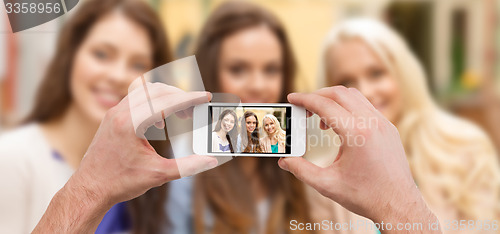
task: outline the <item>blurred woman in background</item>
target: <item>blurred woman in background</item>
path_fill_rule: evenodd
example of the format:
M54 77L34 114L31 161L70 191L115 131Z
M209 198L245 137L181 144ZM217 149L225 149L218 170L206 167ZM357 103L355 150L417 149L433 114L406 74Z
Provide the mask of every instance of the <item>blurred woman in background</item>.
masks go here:
M196 49L197 60L206 90L212 92L223 92L239 96L242 102L270 103L286 101L286 95L291 92L296 68L293 55L284 28L274 15L264 9L243 1L229 1L221 4L209 17L201 32ZM304 185L289 173L280 169L277 164L278 158L266 158L236 157L236 158L214 169L196 176L195 181L194 192L187 190L185 194L194 194L194 222L185 222L189 224L194 223L194 233L290 233L289 222L293 219L303 222L308 221L308 210L304 192ZM188 196L179 194L173 197ZM188 203L186 209L191 209Z
M212 133L212 152L229 152L234 153L238 134L238 131L236 125L237 116L235 112L228 109L223 111L220 115L216 125Z
M397 127L406 151L415 181L431 208L441 220L441 225L450 225L451 220L494 220L499 218L500 169L494 147L485 133L472 123L456 117L442 110L432 99L426 83L426 76L421 65L399 35L380 22L367 19L359 19L346 22L332 29L328 36L322 54L321 81L325 86L340 85L356 88L387 118ZM486 232L482 228L481 233Z
M285 153L286 139L286 132L282 129L279 121L275 116L271 114L266 114L263 119L263 126L265 133L266 131L266 136L261 139L260 140L261 147L265 153Z
M238 136L238 152L253 153L262 153L262 150L260 146L259 135L259 123L257 115L251 111L246 111L243 116L241 120L240 129L240 133Z
M24 126L3 135L0 139L0 185L1 189L0 196L0 233L29 233L37 224L55 193L64 185L78 167L106 112L126 96L129 85L137 77L151 69L169 62L171 58L163 25L154 10L146 2L130 0L82 1L61 30L55 54L42 81L34 107ZM166 186L153 189L133 200L115 205L106 215L97 229L96 233L128 232L137 233L159 233L164 222L164 212L160 205L166 199ZM151 142L159 154L165 155L169 153L168 141L157 144Z

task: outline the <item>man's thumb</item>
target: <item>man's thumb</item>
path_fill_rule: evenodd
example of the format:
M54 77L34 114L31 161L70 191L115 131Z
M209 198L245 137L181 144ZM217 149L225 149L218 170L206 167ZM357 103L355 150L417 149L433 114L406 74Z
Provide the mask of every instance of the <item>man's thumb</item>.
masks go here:
M324 180L325 173L325 169L317 166L301 157L290 157L286 158L281 158L278 162L279 166L283 169L292 173L296 177L300 180L309 185L317 189L317 186L319 186L319 181Z

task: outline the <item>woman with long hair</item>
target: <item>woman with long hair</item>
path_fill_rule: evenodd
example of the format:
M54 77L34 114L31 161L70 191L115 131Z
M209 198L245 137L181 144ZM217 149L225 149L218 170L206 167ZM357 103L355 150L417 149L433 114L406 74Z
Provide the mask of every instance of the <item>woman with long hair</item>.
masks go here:
M261 147L265 153L285 153L286 141L286 132L282 129L279 121L275 116L271 114L266 114L263 119L263 126L266 136L261 139L260 140Z
M259 122L257 116L254 112L250 111L245 111L243 116L241 120L240 129L240 133L238 136L238 152L251 153L261 153L263 152L260 146Z
M75 11L61 29L56 50L40 86L34 107L23 126L3 135L0 139L0 171L1 177L0 207L1 233L29 233L36 226L53 196L68 180L79 165L107 110L114 106L127 95L129 85L133 80L149 70L172 60L167 41L166 33L160 19L154 10L145 1L125 0L89 0L80 2ZM161 204L166 200L166 185L150 190L143 195L130 201L118 204L109 210L97 229L96 233L126 232L137 233L160 233L165 217ZM150 142L159 154L166 156L170 154L169 141L162 142Z
M227 109L220 114L216 125L212 133L212 152L229 152L234 153L235 151L236 141L238 133L236 125L237 115L233 110Z
M415 181L429 205L444 225L451 220L496 220L499 216L500 169L496 153L492 143L484 132L473 124L450 114L440 108L433 100L427 86L425 73L420 63L399 35L382 23L368 19L358 19L345 22L333 28L327 37L322 55L321 80L323 86L342 85L356 88L388 119L398 128Z
M209 17L201 32L196 49L196 55L202 77L207 91L229 93L239 96L242 102L272 103L279 102L286 102L286 95L293 90L293 82L296 68L292 51L284 28L274 15L260 7L241 1L230 1L221 4ZM301 232L290 230L289 223L292 219L307 223L309 213L305 196L304 185L290 174L281 170L277 164L278 158L237 157L232 160L214 169L198 175L195 179L193 208L194 214L194 232L199 233L282 233Z

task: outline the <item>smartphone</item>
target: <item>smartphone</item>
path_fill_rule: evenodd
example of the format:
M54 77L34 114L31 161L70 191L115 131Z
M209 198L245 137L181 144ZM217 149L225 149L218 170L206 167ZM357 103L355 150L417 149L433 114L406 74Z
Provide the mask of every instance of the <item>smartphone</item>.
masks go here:
M268 104L258 103L207 103L195 106L193 114L193 149L196 154L200 155L274 157L281 157L300 156L304 155L306 147L306 109L290 104L272 103Z

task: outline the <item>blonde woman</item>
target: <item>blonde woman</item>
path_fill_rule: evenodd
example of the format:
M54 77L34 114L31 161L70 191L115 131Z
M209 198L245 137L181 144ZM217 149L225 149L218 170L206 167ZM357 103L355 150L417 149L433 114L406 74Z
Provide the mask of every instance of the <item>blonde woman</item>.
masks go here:
M279 121L275 116L271 114L266 114L263 119L263 126L266 136L260 139L261 147L264 153L285 153L286 139L286 132L282 129Z
M320 72L320 81L323 86L342 85L359 89L377 109L398 128L415 180L429 206L436 214L445 228L449 225L454 225L452 220L499 220L499 191L500 185L499 166L495 149L486 134L473 124L450 114L439 108L432 99L426 84L426 76L419 62L400 36L382 23L368 19L357 19L345 22L332 29L327 38L322 54L322 62ZM484 228L478 233L489 233ZM461 231L473 232L469 229Z

